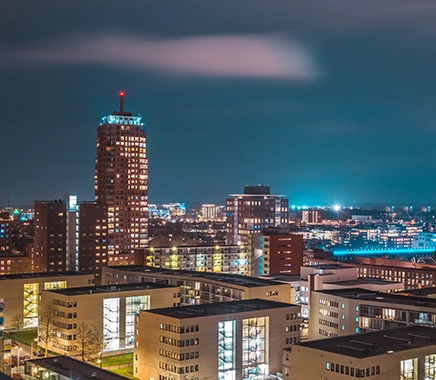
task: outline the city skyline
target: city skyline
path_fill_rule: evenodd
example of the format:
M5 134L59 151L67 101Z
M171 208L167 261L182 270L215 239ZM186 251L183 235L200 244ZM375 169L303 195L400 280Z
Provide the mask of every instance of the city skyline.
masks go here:
M49 12L33 3L24 5L19 1L4 6L0 50L8 59L2 62L0 77L4 86L0 101L5 106L2 133L4 163L0 184L1 204L32 204L34 200L62 198L64 194L75 193L83 200L92 200L95 145L95 126L102 116L117 108L117 91L126 90L126 109L142 116L147 127L151 204L174 201L224 204L227 195L237 192L245 185L269 184L273 194L286 194L290 205L377 203L433 204L433 165L427 142L436 136L434 103L436 83L433 77L436 4L430 1L408 2L369 1L364 4L342 0L330 3L314 0L301 4L278 2L274 8L264 1L252 1L250 7L226 1L204 3L195 1L184 4L168 0L157 3L131 2L127 8L120 1L87 3L61 4L48 0ZM16 28L18 18L27 28Z

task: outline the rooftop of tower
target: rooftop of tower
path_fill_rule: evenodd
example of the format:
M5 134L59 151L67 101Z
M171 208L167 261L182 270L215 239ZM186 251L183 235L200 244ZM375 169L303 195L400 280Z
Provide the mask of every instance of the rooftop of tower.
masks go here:
M119 91L120 105L120 111L113 111L110 115L102 117L102 121L99 125L108 124L133 125L138 125L143 126L142 120L142 116L133 116L133 113L124 111L124 95L125 95L124 91Z

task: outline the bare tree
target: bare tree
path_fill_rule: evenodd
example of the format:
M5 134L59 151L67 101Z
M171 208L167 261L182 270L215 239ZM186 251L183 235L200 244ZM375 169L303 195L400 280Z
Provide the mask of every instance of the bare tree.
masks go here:
M12 323L14 327L17 332L23 327L24 323L23 314L19 313L19 314L14 315L12 319Z
M90 339L91 339L89 334L90 332L90 328L88 324L84 322L83 322L78 325L76 337L75 353L80 357L82 361L85 361L89 353L91 348L89 344Z
M91 325L87 323L83 322L79 324L77 329L75 351L76 355L80 357L82 361L97 357L103 349L103 328L101 323L95 323Z
M104 331L103 324L99 322L95 322L95 323L91 325L91 334L90 334L92 338L92 346L94 353L94 355L97 355L104 350Z
M38 337L39 341L43 343L45 348L45 358L48 354L48 349L49 343L57 341L57 337L58 329L54 322L55 317L57 313L57 309L55 307L52 303L47 303L42 306L42 311L39 317L38 332Z

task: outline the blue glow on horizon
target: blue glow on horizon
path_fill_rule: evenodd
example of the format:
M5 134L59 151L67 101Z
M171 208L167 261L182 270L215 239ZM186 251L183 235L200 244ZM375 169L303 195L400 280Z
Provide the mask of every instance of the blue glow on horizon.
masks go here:
M364 250L360 249L352 250L342 250L334 251L332 248L333 255L367 255L390 254L407 254L411 255L419 253L435 253L436 249L432 248L426 248L418 249L420 248L406 249L408 248L399 249L391 248L393 249L385 248L383 249L370 249Z

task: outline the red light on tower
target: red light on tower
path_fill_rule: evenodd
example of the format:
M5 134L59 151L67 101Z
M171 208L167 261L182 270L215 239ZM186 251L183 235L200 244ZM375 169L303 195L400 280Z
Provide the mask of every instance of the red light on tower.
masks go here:
M120 112L123 112L124 110L124 91L119 91L120 101Z

